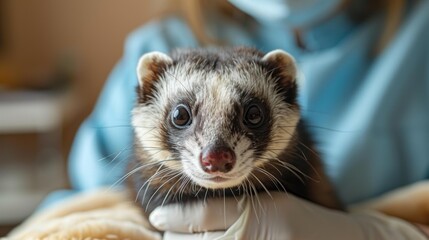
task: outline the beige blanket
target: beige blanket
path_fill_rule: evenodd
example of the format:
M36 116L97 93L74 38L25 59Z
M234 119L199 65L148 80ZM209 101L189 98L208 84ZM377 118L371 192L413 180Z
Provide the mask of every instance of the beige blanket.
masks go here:
M97 191L81 194L66 200L32 216L20 226L13 230L7 237L7 239L44 239L48 240L73 239L79 240L82 239L109 239L107 240L125 239L132 240L161 239L161 235L152 229L139 208L130 199L125 192L103 189Z
M105 189L83 194L71 198L34 215L13 231L7 237L7 239L86 239L105 239L109 240L122 239L137 239L141 240L150 239L161 239L161 234L155 231L143 216L141 209L132 202L125 192L114 191ZM390 215L399 217L412 222L429 225L429 182L421 182L410 186L387 194L379 198L353 207L360 208L374 209Z

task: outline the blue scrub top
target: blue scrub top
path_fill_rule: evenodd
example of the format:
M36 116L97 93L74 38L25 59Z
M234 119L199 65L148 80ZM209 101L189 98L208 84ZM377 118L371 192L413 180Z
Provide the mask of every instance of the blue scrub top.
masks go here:
M300 81L300 102L302 106L302 114L307 120L325 164L326 170L344 201L350 203L372 197L389 190L427 178L429 167L429 84L429 7L429 1L423 0L410 9L392 41L377 58L371 57L371 52L383 27L382 18L374 18L357 26L344 15L340 15L304 33L303 38L308 50L298 49L290 30L282 24L262 24L250 32L235 23L220 19L208 26L208 33L232 45L245 45L258 48L266 52L278 48L286 50L296 57L303 76ZM73 188L78 191L119 184L118 180L126 173L126 164L132 156L133 132L130 124L131 110L135 102L135 89L137 82L135 70L138 60L142 54L152 51L168 52L176 47L198 47L198 43L190 29L182 19L173 17L150 23L132 33L127 39L123 56L111 74L93 112L79 128L69 160L69 171ZM49 202L70 192L63 192L52 195Z

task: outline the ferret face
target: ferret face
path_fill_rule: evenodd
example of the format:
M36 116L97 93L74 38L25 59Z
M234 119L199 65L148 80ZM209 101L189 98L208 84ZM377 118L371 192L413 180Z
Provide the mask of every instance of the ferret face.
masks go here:
M299 119L299 111L296 101L295 65L292 57L287 53L277 50L264 55L252 49L240 48L225 52L189 51L177 53L171 57L157 52L147 54L142 57L137 69L139 80L139 101L133 112L133 123L137 142L148 163L161 165L169 169L172 175L177 174L199 186L212 189L228 188L240 185L264 164L280 161L277 157L287 148Z

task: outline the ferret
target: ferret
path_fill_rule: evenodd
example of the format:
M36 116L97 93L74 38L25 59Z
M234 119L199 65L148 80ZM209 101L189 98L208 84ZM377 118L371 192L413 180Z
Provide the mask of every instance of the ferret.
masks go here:
M173 51L170 56L159 52L151 52L142 56L137 67L138 84L137 91L137 102L132 113L132 123L135 134L135 155L130 164L132 187L136 199L147 213L162 205L173 203L185 203L220 197L234 197L245 194L253 196L260 192L279 191L287 192L328 208L342 210L343 206L324 172L320 158L315 149L304 120L300 118L300 108L297 101L298 88L297 77L298 70L294 58L285 51L275 50L265 54L253 48L239 47L239 48L203 49L181 49Z

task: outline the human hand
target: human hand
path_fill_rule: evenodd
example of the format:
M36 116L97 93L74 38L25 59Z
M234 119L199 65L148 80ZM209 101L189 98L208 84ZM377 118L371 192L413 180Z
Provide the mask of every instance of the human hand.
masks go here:
M183 206L176 204L166 206L155 209L150 216L151 223L160 230L165 231L164 239L311 239L324 240L347 239L352 240L415 239L427 239L416 227L402 220L387 216L379 213L367 211L358 211L349 213L327 209L285 193L274 192L270 194L260 194L258 198L245 198L238 201L234 198L218 199L211 199L204 203L198 203Z

